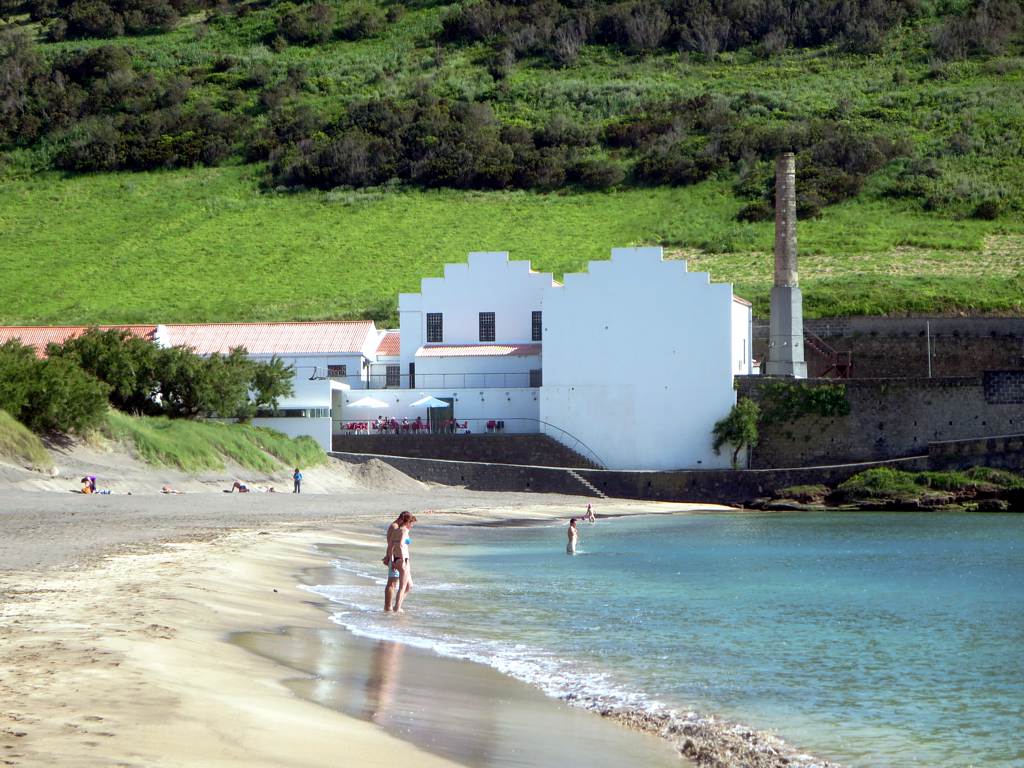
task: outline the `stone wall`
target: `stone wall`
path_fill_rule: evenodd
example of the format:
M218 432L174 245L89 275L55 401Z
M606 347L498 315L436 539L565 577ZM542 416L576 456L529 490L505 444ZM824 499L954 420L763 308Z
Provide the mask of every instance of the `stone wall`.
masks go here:
M970 440L948 441L932 443L929 447L929 467L938 470L967 468L973 466L984 466L1019 471L1024 467L1024 434L1018 434Z
M757 470L691 470L669 471L577 470L494 463L482 463L336 452L332 456L349 462L364 462L374 459L381 460L420 481L465 487L472 490L510 492L539 492L586 496L594 494L576 478L581 475L596 488L611 497L676 502L741 504L770 494L774 489L796 485L819 484L834 486L860 471L876 466L890 466L916 471L928 468L927 458L914 458L888 462L801 469Z
M555 440L544 434L490 434L450 435L444 434L386 435L335 435L333 439L333 451L474 462L497 462L508 464L562 467L596 467L594 463Z
M836 350L853 352L853 378L926 377L928 373L926 322L930 323L932 347L932 376L977 376L987 369L1024 369L1024 318L915 318L851 317L804 320L805 329L821 337ZM768 320L757 320L754 327L754 357L763 360L768 341ZM808 347L806 351L810 376L821 375L826 361Z
M993 372L986 376L922 379L852 380L845 382L850 408L850 415L831 418L806 416L789 423L762 425L759 445L752 452L751 467L758 468L810 466L858 461L872 461L927 454L931 442L970 439L1018 433L1024 429L1024 396L1016 402L1006 401L1021 383L1019 372ZM737 379L739 394L757 400L765 380L759 376ZM813 387L836 382L810 379L796 385ZM999 395L1003 400L986 398L986 393Z

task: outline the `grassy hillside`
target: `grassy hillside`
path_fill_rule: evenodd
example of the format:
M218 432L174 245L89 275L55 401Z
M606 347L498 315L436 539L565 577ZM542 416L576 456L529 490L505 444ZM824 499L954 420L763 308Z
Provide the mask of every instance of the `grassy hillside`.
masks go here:
M16 462L37 470L50 470L53 466L53 461L39 437L3 410L0 410L0 457L7 460Z
M0 145L0 323L36 323L275 319L371 316L392 323L397 295L471 250L501 249L557 274L580 269L615 245L661 243L765 308L770 281L771 223L736 218L763 218L774 150L794 141L810 215L801 225L801 275L809 315L920 312L1021 312L1024 293L1024 99L1021 21L1009 18L999 39L972 42L973 27L948 39L979 12L979 2L922 3L906 18L880 20L867 41L853 22L829 40L769 47L770 37L725 41L717 52L693 46L694 30L674 25L656 45L604 40L600 17L572 61L556 61L558 34L534 31L528 44L521 21L504 20L491 31L450 31L471 4L369 3L360 0L300 5L260 0L207 9L195 4L165 31L119 38L52 41L56 16L30 21L31 5L5 0L11 25L35 35L38 56L73 81L84 65L67 63L74 52L113 44L129 49L121 63L104 59L105 78L80 81L81 93L58 98L61 118L35 124L20 112L16 129ZM332 17L326 40L286 41L314 7ZM437 124L431 143L451 143L451 154L433 155L410 138ZM415 162L379 160L394 148L428 153ZM381 125L398 113L409 123L392 137ZM367 100L379 119L353 126ZM60 165L108 169L99 173L60 173ZM356 35L352 22L368 12L375 22ZM38 80L32 98L56 99ZM476 170L462 177L453 158L462 158ZM142 172L153 164L194 167ZM1018 0L990 5L1011 14ZM466 103L487 106L487 113L465 112ZM486 189L423 189L454 184ZM426 103L449 105L423 114Z
M111 409L103 431L110 437L130 444L142 459L154 465L167 466L190 472L224 468L224 461L229 460L249 469L268 473L292 468L317 466L326 462L326 456L312 438L304 437L294 439L277 432L248 425L186 420L170 420L163 417L134 417Z

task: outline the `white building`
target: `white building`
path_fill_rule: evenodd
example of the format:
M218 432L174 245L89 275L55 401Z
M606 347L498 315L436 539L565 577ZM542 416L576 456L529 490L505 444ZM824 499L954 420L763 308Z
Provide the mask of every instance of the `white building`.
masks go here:
M253 420L254 424L275 429L291 436L310 435L326 450L330 450L333 432L332 413L341 407L341 394L354 386L365 386L371 361L375 361L384 333L376 329L373 321L327 322L178 324L158 325L153 339L163 347L185 346L201 355L224 354L237 347L245 347L250 358L264 362L276 357L294 368L293 395L280 401L274 414L261 415Z
M607 466L622 469L666 469L688 467L729 467L729 455L715 456L712 447L712 428L734 405L733 375L750 373L751 305L734 297L729 284L711 284L708 273L689 273L684 261L663 261L661 248L614 248L610 261L590 261L588 272L565 275L564 285L544 292L545 370L540 402L541 420L558 426L591 447Z
M422 279L420 292L399 295L400 330L378 330L372 321L285 323L176 324L125 327L166 347L185 346L204 356L243 346L255 361L277 357L295 368L293 395L253 422L293 435L310 435L329 451L337 434L373 432L372 422L379 418L420 425L428 431L547 433L598 464L615 469L660 469L728 466L728 455L713 455L711 429L735 403L733 376L751 373L751 304L734 297L729 284L712 284L705 273L688 273L685 261L664 261L660 248L614 248L611 260L590 261L587 272L566 275L564 285L503 253L471 253L466 264L446 264L443 277ZM0 338L20 338L44 354L45 344L82 333L84 327L0 329ZM444 403L442 408L415 404L428 394Z
M664 261L660 247L614 249L610 261L590 261L588 273L566 275L564 286L503 253L471 253L467 264L446 264L443 278L423 278L421 293L400 294L399 370L389 356L387 386L377 387L377 375L371 391L344 393L340 426L360 425L377 417L401 420L428 419L435 425L453 420L460 431L544 432L609 468L728 467L728 456L713 454L711 428L734 404L733 375L751 373L751 304L734 296L729 284L712 284L707 273L688 273L684 261ZM428 394L449 403L448 409L417 409L411 403ZM367 394L386 404L386 408L351 408Z

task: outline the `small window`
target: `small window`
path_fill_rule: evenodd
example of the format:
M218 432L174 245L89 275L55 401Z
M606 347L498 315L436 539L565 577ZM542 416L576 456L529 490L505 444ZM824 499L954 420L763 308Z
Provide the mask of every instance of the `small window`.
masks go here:
M531 320L532 324L532 341L542 341L542 311L533 311Z
M439 343L443 342L443 317L442 313L427 313L427 343Z
M347 378L347 364L338 364L336 365L328 365L327 368L328 377L334 379L342 379Z
M529 386L532 388L538 388L542 386L542 369L531 369L529 373Z
M386 365L386 382L385 386L388 388L396 387L400 387L400 380L401 376L400 371L400 365Z
M495 312L479 312L479 341L484 342L491 342L495 341Z

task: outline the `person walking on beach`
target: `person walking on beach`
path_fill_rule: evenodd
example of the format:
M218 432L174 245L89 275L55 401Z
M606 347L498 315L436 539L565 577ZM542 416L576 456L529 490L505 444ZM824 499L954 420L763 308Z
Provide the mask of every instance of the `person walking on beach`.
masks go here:
M568 539L566 550L566 553L570 555L575 555L578 539L578 532L576 524L576 519L574 516L570 521L567 533Z
M404 600L413 586L409 549L411 542L411 528L418 521L414 515L409 514L400 525L393 538L391 567L399 572L399 580L393 612L402 613Z
M293 493L301 493L301 485L303 477L300 469L296 467L293 474Z
M592 509L592 504L588 502L586 513L584 517L590 523L595 523L596 519L595 515Z

